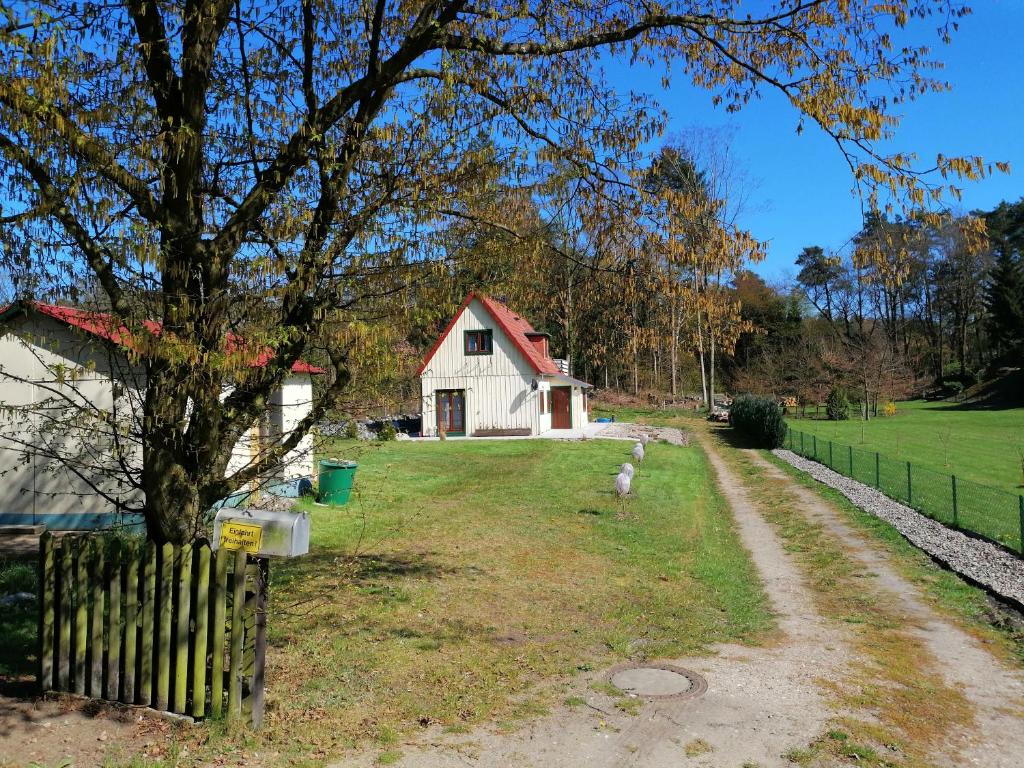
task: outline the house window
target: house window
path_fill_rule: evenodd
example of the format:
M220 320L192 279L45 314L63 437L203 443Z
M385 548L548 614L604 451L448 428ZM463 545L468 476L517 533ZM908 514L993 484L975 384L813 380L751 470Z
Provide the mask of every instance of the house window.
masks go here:
M492 330L486 329L484 330L474 330L465 332L465 354L470 355L491 355L493 351L492 342Z

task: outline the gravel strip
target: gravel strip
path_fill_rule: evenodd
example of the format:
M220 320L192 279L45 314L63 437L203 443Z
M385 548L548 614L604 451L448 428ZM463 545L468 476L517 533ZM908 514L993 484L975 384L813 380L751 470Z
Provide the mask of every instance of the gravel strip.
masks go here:
M688 435L678 428L654 426L624 422L612 422L596 436L600 438L617 439L638 439L644 434L656 441L662 440L674 445L685 446L689 444Z
M773 454L822 483L840 492L857 507L889 523L911 542L956 572L990 589L994 592L1020 605L1024 605L1024 560L989 542L972 537L951 529L888 497L876 489L842 475L817 462L806 459L789 450L775 449Z

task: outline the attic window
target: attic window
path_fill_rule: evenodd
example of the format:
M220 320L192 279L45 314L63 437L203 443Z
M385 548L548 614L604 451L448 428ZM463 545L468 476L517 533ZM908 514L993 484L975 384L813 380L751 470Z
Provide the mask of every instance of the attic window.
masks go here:
M493 353L492 338L492 330L488 329L482 330L465 331L465 355L490 355Z

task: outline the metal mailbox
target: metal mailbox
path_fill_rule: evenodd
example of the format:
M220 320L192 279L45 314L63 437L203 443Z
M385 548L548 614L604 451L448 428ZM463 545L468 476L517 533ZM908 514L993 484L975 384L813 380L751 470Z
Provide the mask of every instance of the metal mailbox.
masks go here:
M212 549L243 550L252 555L264 557L293 557L309 553L310 524L308 514L252 508L222 508L216 513Z

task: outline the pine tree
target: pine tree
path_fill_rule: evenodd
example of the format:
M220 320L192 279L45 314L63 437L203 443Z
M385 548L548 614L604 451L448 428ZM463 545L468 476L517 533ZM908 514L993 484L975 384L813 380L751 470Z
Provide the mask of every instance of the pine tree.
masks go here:
M988 330L995 350L1009 362L1021 362L1024 358L1024 199L1013 204L1002 203L985 217L991 246L995 257L995 265L991 273L986 292L986 305L988 312Z

